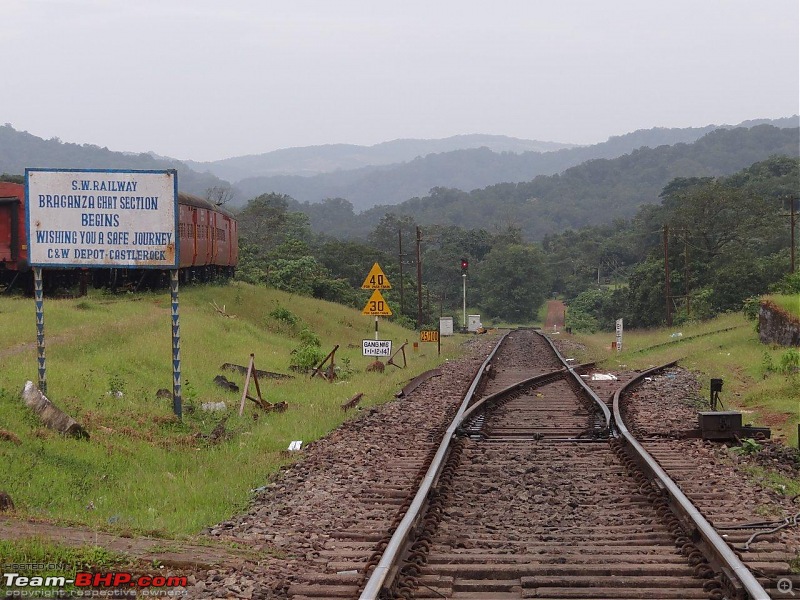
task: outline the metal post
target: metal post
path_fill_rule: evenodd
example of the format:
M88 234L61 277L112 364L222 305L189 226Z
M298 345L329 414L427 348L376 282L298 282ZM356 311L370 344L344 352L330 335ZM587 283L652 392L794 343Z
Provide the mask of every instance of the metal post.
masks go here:
M36 316L37 338L38 378L38 385L39 389L43 394L47 393L46 367L44 325L43 298L43 290L42 271L41 267L33 267L34 277L35 303Z
M685 284L686 302L687 318L691 317L690 285L689 274L689 260L688 231L684 231L685 239L684 237L685 245L685 267L684 274Z
M791 218L790 216L792 227L792 271L790 272L794 273L794 206L795 200L793 197L790 201L792 206L791 211Z
M403 259L404 255L402 251L402 229L398 228L398 245L399 251L398 255L399 259L400 287L400 315L404 314L404 294L403 271Z
M170 274L171 308L172 324L172 345L173 379L173 410L175 415L180 419L182 418L182 398L181 375L180 340L179 299L179 273L178 269L171 269Z
M463 318L462 327L465 332L467 328L466 315L466 273L462 273L463 291Z
M421 278L422 278L421 255L421 231L418 225L416 228L416 246L417 268L417 280L418 304L417 325L417 329L421 329L423 320L422 313L422 283Z
M378 321L378 317L376 314L375 319L375 340L379 340Z
M672 324L671 307L671 289L669 263L669 227L666 223L663 227L663 248L664 254L665 292L666 325L671 326Z

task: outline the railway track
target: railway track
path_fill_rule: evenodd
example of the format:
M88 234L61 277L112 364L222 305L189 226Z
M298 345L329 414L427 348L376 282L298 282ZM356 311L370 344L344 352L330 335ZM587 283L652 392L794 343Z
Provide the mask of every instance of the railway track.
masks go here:
M318 554L326 572L289 588L289 596L297 600L344 597L476 598L769 598L761 583L769 584L786 564L779 562L754 563L758 577L741 563L692 505L680 508L670 479L654 479L653 467L632 450L637 443L611 415L612 396L601 390L599 396L561 361L546 339L531 331L515 331L506 338L495 358L488 357L439 447L420 446L387 467L385 483L359 500L396 505L394 520L368 519L334 535L334 541ZM391 470L414 471L420 487L415 496L401 485L392 484ZM660 460L670 465L667 446ZM677 464L676 472L691 466Z

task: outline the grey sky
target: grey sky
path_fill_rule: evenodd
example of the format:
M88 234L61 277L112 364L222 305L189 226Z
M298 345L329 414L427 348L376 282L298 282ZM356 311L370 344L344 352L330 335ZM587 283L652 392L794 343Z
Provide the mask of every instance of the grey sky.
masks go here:
M0 0L0 48L6 85L0 104L0 121L42 137L132 151L151 151L179 158L205 160L265 152L279 148L330 143L372 144L398 138L435 138L467 133L486 133L564 142L593 143L640 128L700 126L800 113L798 0L485 0L437 0L390 2L367 0Z

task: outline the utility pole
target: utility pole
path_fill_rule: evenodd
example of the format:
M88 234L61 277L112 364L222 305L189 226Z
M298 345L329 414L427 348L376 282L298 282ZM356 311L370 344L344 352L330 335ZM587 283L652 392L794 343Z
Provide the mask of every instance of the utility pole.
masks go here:
M689 266L689 259L688 230L684 230L685 254L685 265L684 272L685 286L686 302L687 318L691 318L690 297Z
M666 316L666 323L668 327L672 326L671 304L670 306L671 298L670 273L669 268L668 246L669 228L666 223L663 227L664 264L665 278L665 294Z
M791 210L790 208L791 250L791 274L795 273L795 204L796 200L792 197L790 200Z
M400 315L404 314L404 295L403 272L403 261L404 255L402 251L402 230L400 227L398 230L398 237L399 251L398 255L399 259L400 287Z
M416 228L416 247L417 269L418 314L417 317L417 329L421 329L423 317L422 308L422 280L421 251L421 231L418 225Z

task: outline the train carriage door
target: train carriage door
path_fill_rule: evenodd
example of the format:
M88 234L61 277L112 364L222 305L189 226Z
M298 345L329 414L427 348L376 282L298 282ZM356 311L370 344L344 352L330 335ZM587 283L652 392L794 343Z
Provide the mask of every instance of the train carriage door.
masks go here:
M191 226L192 248L192 258L191 265L193 266L197 264L198 247L198 224L197 209L193 207L189 207L191 215Z
M211 250L211 264L216 266L219 247L217 221L218 213L210 211L209 216L210 224L209 222Z
M230 264L234 266L238 265L238 256L239 252L238 241L238 221L234 219L229 220L230 227L228 239L229 240L231 255L231 260Z
M206 209L200 209L198 212L200 213L201 233L202 244L201 251L203 259L203 265L208 265L210 260L210 251L209 228L209 211Z

